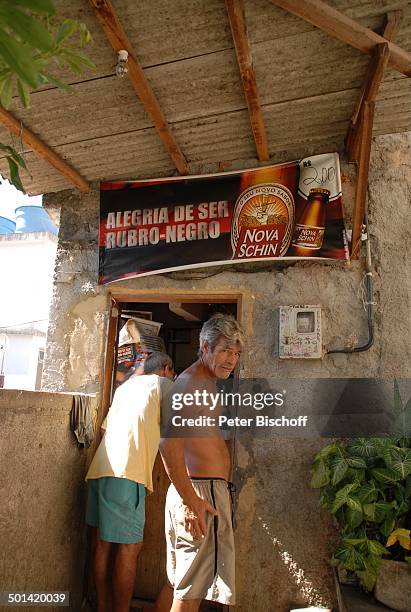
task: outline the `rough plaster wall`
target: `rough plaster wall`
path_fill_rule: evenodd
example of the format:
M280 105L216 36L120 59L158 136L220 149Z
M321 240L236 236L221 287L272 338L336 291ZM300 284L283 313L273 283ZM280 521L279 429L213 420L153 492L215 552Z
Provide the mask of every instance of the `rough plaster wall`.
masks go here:
M168 294L172 291L235 291L243 293L243 320L250 339L243 358L242 374L248 376L313 377L347 377L410 376L409 299L406 282L411 240L407 231L411 187L410 162L411 133L377 137L373 144L370 173L369 202L372 244L375 263L376 330L374 347L368 352L351 355L332 355L320 361L278 361L277 356L277 306L289 304L321 304L323 308L324 341L327 348L366 343L367 335L366 316L358 293L363 274L362 262L353 262L349 265L301 263L280 270L268 264L224 268L219 275L190 281L191 273L133 279L113 286ZM236 476L239 486L237 545L238 582L237 587L238 609L245 612L251 609L287 612L291 603L335 604L331 571L328 565L330 538L333 532L329 516L318 506L318 493L309 488L309 467L316 450L324 444L324 440L245 440L240 441ZM81 198L66 192L49 197L51 205L62 204L61 231L55 279L55 290L44 376L44 388L93 391L99 388L107 322L108 288L96 288L97 260L98 193ZM343 196L348 222L351 214L355 181L355 167L342 164ZM84 337L91 346L85 349Z
M78 448L74 437L69 428L69 415L72 403L72 395L9 390L1 390L0 398L0 497L2 501L0 507L0 591L39 591L65 590L71 593L71 610L79 610L82 597L85 547L84 496L85 451ZM96 411L96 401L91 406ZM21 610L26 608L18 607L12 609Z
M104 348L104 332L108 316L107 309L107 296L103 293L97 296L95 289L98 267L98 251L96 239L98 232L98 196L95 190L89 195L81 197L71 192L62 192L51 204L52 209L61 206L59 239L54 276L53 298L50 310L50 321L48 333L46 362L43 370L42 389L53 391L83 391L92 393L99 390L102 371Z

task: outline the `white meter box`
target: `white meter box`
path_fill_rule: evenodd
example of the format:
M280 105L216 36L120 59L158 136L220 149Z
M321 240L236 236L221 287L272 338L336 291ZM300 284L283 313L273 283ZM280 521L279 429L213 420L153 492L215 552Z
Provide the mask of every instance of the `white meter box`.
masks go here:
M299 305L294 306L281 306L279 320L279 357L283 359L288 358L299 358L318 359L322 357L322 339L321 316L321 306Z

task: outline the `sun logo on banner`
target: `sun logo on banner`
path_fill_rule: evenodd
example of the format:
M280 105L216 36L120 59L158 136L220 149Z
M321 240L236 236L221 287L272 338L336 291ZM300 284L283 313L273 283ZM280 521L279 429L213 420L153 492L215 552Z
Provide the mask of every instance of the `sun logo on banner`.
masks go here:
M236 201L231 230L231 238L233 254L233 259L278 257L284 255L290 244L294 225L295 209L293 194L284 186L274 183L261 183L244 190Z

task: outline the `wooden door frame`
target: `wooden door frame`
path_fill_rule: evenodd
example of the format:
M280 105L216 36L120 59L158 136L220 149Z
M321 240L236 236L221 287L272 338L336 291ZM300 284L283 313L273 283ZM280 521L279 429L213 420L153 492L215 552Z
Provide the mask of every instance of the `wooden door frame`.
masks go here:
M139 302L146 303L163 303L167 304L172 301L188 303L232 303L237 305L236 319L241 323L242 317L243 293L236 291L210 291L200 292L191 289L184 291L171 289L165 294L164 290L142 290L118 287L109 292L110 308L106 347L104 363L102 397L99 409L98 424L103 421L108 411L111 401L113 378L113 367L115 362L116 344L119 315L119 303Z
M116 358L116 343L120 313L119 308L120 303L136 302L145 303L163 303L167 304L172 301L188 303L233 303L237 306L236 318L241 324L243 316L243 293L236 291L212 291L199 292L192 289L184 291L171 289L165 294L164 290L141 290L117 287L109 292L110 310L105 357L104 362L102 398L99 409L98 424L102 423L108 411L111 401L114 366ZM223 605L223 612L229 612L230 606Z

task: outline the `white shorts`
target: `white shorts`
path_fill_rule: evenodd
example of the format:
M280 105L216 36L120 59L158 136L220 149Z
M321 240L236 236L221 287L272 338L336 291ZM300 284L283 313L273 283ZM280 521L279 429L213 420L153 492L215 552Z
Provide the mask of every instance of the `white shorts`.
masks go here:
M207 513L207 536L198 540L185 530L184 523L183 503L173 484L168 489L165 512L165 525L167 549L167 574L169 582L174 589L174 598L182 600L204 599L228 605L235 605L235 562L234 539L232 524L232 508L230 490L230 483L223 479L199 479L193 478L192 483L197 494L216 508L218 517Z

